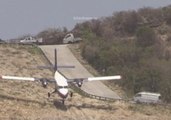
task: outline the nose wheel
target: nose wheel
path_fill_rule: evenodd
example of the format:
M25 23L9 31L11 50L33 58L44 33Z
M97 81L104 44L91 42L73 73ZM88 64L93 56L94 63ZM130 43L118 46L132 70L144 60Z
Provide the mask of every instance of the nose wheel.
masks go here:
M65 100L63 98L62 102L63 106L65 104Z

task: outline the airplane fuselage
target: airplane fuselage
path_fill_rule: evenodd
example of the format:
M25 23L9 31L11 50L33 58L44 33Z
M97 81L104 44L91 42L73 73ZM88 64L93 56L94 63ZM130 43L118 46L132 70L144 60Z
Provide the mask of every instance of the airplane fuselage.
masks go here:
M56 83L56 88L54 89L56 89L58 94L61 98L66 99L69 93L67 80L60 72L56 71L54 76Z

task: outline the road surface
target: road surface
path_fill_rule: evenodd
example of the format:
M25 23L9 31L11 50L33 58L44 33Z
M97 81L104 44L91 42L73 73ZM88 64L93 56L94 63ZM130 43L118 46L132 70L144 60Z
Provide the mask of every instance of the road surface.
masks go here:
M66 77L71 79L74 78L82 78L93 77L93 75L88 72L84 67L84 66L80 64L80 63L75 57L72 53L67 46L68 45L47 45L43 46L39 46L50 61L54 64L54 50L56 47L57 51L57 55L58 65L73 65L76 67L74 68L66 69L62 68L58 70L63 73ZM91 82L86 82L82 85L81 89L87 93L93 95L110 98L115 99L121 99L115 92L110 89L100 81L95 81Z

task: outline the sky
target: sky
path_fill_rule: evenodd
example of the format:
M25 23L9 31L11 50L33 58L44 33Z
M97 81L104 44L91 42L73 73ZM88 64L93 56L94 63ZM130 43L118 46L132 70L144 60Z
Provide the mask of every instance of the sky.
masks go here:
M34 35L46 29L51 28L59 28L66 27L70 30L73 28L76 23L82 22L86 20L99 18L102 17L107 16L111 16L114 12L118 11L129 10L136 10L139 8L147 7L151 7L156 8L164 6L171 5L171 0L0 0L0 38L5 40L19 37L28 34L32 34Z

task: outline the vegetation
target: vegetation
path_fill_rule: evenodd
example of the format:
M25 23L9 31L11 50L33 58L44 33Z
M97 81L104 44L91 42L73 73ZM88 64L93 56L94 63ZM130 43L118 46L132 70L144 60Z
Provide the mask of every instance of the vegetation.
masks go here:
M171 79L170 72L171 74L170 43L170 37L169 32L171 32L171 8L169 5L168 7L155 9L151 8L144 8L137 11L129 11L114 13L112 16L95 20L87 21L83 23L77 24L73 30L74 34L79 35L85 40L81 45L82 52L82 56L95 68L102 74L107 75L122 74L123 78L118 84L124 88L130 96L140 91L145 91L158 92L162 94L164 101L171 102Z
M64 27L63 29L58 28L56 29L57 28L52 28L44 30L39 33L38 34L36 37L44 38L43 39L44 44L61 44L63 39L66 34L68 30Z
M140 91L146 91L157 92L161 93L165 101L171 102L171 82L170 78L171 68L170 69L171 61L171 6L156 9L150 8L143 8L136 11L125 11L113 13L112 16L99 19L95 20L87 21L76 25L72 31L76 37L78 36L83 38L84 40L81 45L82 56L96 69L103 75L109 75L120 74L124 77L118 84L127 91L128 95L133 95ZM52 29L47 29L37 34L35 37L42 37L45 44L61 44L64 37L69 31L65 28L50 28ZM33 53L33 49L28 52Z

